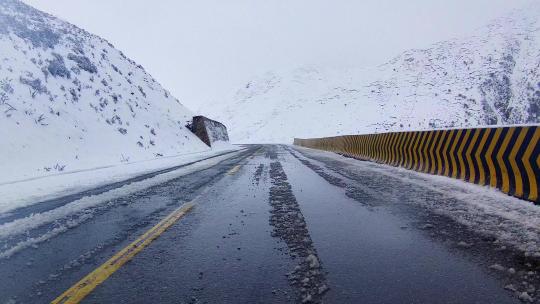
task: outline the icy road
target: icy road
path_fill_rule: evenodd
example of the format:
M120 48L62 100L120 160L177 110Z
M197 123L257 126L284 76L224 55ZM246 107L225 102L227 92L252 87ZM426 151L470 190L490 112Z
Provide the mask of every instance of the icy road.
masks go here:
M443 178L436 178L376 164L349 159L329 153L288 146L254 145L239 151L217 156L206 160L79 194L26 206L0 215L0 303L183 303L539 303L540 269L539 233L540 207L486 189Z

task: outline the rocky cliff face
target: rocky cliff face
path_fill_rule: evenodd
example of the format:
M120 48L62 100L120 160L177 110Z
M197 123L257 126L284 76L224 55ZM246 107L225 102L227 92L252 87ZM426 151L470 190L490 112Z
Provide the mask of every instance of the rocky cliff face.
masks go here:
M229 125L231 140L243 142L270 141L291 142L293 137L315 137L343 134L474 126L538 123L540 118L540 4L538 3L498 19L469 37L436 43L427 49L410 50L375 68L336 70L314 67L305 67L285 73L269 73L251 81L237 93L235 97L221 107L210 109L212 116Z
M215 121L203 116L195 116L192 121L187 126L191 131L207 145L211 147L221 146L228 145L229 141L228 133L226 126L217 121Z
M193 114L167 91L140 66L103 39L16 0L0 0L0 137L2 141L0 159L3 175L11 179L122 162L141 160L182 153L206 150L206 146L184 127Z

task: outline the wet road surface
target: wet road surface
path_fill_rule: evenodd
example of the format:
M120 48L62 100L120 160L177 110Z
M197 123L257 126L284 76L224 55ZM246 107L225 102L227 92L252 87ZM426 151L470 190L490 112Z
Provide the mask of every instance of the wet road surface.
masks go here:
M242 151L228 154L211 166L82 210L51 223L0 238L0 251L13 253L0 258L0 303L49 303L182 205L190 201L194 208L91 292L81 303L521 303L517 296L525 289L533 298L538 288L538 264L511 250L494 250L489 245L493 241L442 215L402 202L418 195L428 197L435 194L416 189L405 181L387 180L378 174L349 172L340 162L294 147L270 145L252 145ZM27 209L14 212L10 220L57 208L70 200L64 199L38 204L35 210ZM526 270L526 279L490 268L495 263ZM109 188L94 191L104 194ZM510 283L517 291L507 290Z

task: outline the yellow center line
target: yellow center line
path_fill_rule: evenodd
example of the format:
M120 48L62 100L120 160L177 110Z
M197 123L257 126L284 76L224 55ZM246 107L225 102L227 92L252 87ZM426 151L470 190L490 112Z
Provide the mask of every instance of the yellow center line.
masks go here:
M235 166L231 169L228 171L229 176L230 175L232 175L238 172L241 166L242 165L237 165Z
M50 303L53 304L72 304L79 303L99 285L115 272L123 265L141 251L194 207L193 203L187 203L177 209L129 245L116 254L106 262L82 279L57 298Z

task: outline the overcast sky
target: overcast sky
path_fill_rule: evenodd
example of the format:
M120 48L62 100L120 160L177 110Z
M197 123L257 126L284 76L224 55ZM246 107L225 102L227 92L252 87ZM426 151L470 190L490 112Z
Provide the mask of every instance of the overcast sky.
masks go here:
M29 4L57 16L106 39L143 66L165 87L189 107L197 109L201 103L218 102L228 97L253 76L272 70L288 69L303 65L342 66L368 66L380 64L406 49L427 47L433 42L466 35L497 17L530 1L523 0L286 0L54 0L24 0Z

